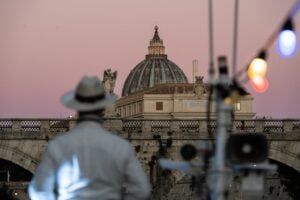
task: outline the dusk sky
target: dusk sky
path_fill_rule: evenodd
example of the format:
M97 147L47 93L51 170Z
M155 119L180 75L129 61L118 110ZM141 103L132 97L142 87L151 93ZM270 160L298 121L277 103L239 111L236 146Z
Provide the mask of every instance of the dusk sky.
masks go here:
M208 73L208 0L35 0L0 0L0 118L42 118L65 117L71 115L74 111L64 108L60 102L61 95L68 91L73 90L83 75L97 75L102 79L104 70L108 68L118 71L118 75L115 92L120 96L124 82L131 69L137 64L144 59L149 42L153 35L155 25L159 26L159 33L164 42L169 59L176 63L185 72L190 82L192 78L192 60L198 59L200 72L207 81ZM255 93L249 84L245 84L246 88L254 97L254 111L259 117L264 116L276 118L300 118L300 76L300 51L292 58L286 59L278 56L274 43L272 47L268 49L268 62L269 66L267 74L270 85L268 91L264 93ZM239 14L238 69L243 68L260 49L274 31L280 27L289 10L296 0L241 0ZM214 0L214 6L215 56L226 55L231 67L234 0ZM294 18L294 24L300 40L300 10Z

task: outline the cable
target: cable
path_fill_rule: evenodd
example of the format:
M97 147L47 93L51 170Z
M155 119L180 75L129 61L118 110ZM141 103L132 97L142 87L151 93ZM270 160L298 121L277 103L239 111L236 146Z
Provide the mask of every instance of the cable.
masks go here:
M275 29L275 30L270 36L267 40L266 42L260 50L261 52L262 50L266 51L269 49L277 38L278 34L281 30L282 27L287 20L288 19L294 17L300 9L300 0L297 0L290 9L288 13L281 24L280 24L279 28ZM250 62L248 62L244 67L237 72L235 77L237 78L243 75L245 71L246 72L247 72L249 65ZM245 77L241 82L241 83L245 83L249 80L247 76L246 78ZM255 57L254 55L250 61L257 56L256 54Z

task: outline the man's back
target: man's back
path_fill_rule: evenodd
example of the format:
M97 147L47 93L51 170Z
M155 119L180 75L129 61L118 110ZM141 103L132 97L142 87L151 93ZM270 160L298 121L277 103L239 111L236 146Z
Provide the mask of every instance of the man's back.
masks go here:
M124 184L126 183L128 195L127 199L144 199L149 195L150 189L148 182L139 163L135 157L133 149L127 141L111 134L102 128L98 122L90 121L82 121L74 129L64 135L59 137L50 143L44 158L46 161L44 166L42 162L37 171L34 184L39 188L39 182L44 182L44 174L52 170L56 182L54 190L57 192L58 199L121 199ZM45 188L40 188L42 190L49 190Z

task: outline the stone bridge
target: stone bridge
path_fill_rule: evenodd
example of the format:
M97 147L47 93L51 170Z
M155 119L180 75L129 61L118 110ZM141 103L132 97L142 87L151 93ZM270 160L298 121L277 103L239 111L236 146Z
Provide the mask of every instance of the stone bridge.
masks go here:
M168 150L168 157L175 159L180 159L179 152L181 146L186 143L192 143L197 140L213 140L216 126L216 121L195 120L158 120L108 118L104 122L104 126L108 129L116 133L129 140L135 148L138 156L148 174L151 175L151 158L158 154L160 144L168 140L172 140L172 145ZM76 119L0 119L0 159L12 162L33 174L47 145L48 141L58 135L62 134L72 128L76 123ZM270 119L266 120L260 119L254 120L236 120L233 124L233 133L261 133L265 134L269 142L270 149L269 158L284 164L300 172L300 120L284 120ZM182 178L182 174L175 174L175 182ZM209 128L212 134L207 133Z

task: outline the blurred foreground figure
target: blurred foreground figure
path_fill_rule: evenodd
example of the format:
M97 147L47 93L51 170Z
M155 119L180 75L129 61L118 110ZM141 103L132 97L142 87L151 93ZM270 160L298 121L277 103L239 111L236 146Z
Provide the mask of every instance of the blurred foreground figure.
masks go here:
M37 169L29 187L29 195L32 200L91 200L118 200L122 199L139 200L148 199L150 192L150 186L147 178L139 162L135 156L135 152L129 143L125 140L109 132L102 127L101 123L105 107L114 103L117 97L110 95L106 95L101 81L96 77L84 77L78 85L76 91L72 91L66 94L62 98L63 104L78 111L78 123L76 127L67 133L49 142L47 150L40 164ZM124 186L126 186L126 192L124 192Z

